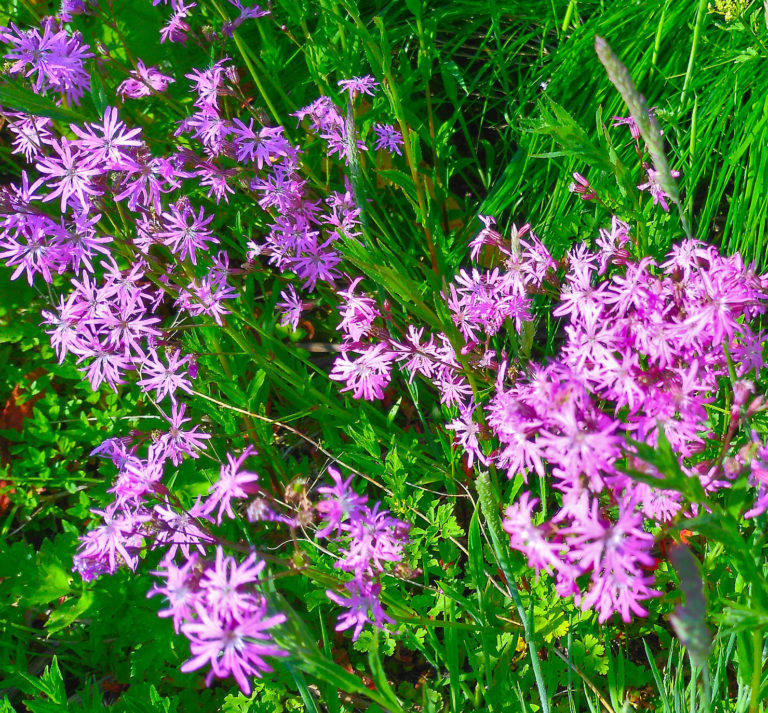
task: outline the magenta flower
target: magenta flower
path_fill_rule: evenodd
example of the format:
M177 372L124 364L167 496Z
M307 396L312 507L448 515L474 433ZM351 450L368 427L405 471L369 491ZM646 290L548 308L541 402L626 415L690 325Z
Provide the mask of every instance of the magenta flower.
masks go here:
M344 584L351 596L344 597L330 590L325 591L328 598L344 608L348 610L340 615L334 630L341 632L353 628L352 640L356 642L367 622L383 630L385 624L395 624L395 620L388 616L383 610L379 597L381 586L377 583L358 577Z
M243 499L258 491L258 487L254 485L260 477L255 473L241 470L243 464L248 457L257 453L252 446L248 446L236 459L228 452L227 457L227 464L221 466L219 478L211 487L209 491L210 494L204 505L204 512L212 513L218 505L217 523L221 524L224 512L231 519L235 519L235 514L232 508L232 498Z
M402 155L400 148L404 143L402 133L392 125L388 124L374 124L374 129L376 136L374 147L377 150L382 149L398 155Z
M350 360L348 352L343 352L336 360L329 376L333 380L346 382L346 386L341 391L352 391L354 398L358 399L362 398L366 400L383 399L383 388L388 385L391 379L391 366L395 356L383 344L376 344L371 347L356 349L362 354L355 360Z
M200 596L197 584L199 578L195 570L197 566L197 554L192 554L181 567L175 565L170 556L166 557L161 564L162 569L151 573L165 580L162 586L155 584L147 594L148 598L159 594L164 596L169 606L159 611L158 616L162 618L172 617L175 632L180 634L180 628L183 622L192 620L194 612L194 607Z
M169 84L176 82L173 78L163 74L155 67L146 67L142 60L138 59L136 65L136 69L129 72L129 78L122 82L117 88L117 93L124 98L140 98L149 96L154 92L161 93L165 92Z
M76 142L62 138L61 141L53 141L51 145L58 157L41 157L36 165L39 172L44 175L42 179L48 187L54 189L44 197L42 201L50 201L60 196L62 212L66 211L70 203L74 208L87 212L90 206L90 196L101 196L102 190L94 185L93 179L105 172L105 166L97 164L94 156L78 148Z
M373 95L379 83L370 75L354 77L348 79L344 79L337 82L338 86L343 90L348 92L350 100L354 100L357 95L362 94Z
M166 353L167 365L163 364L156 350L150 348L147 358L143 360L140 369L141 379L136 382L145 392L155 390L155 398L159 403L167 394L175 404L175 392L180 389L188 394L192 393L191 383L187 375L179 372L192 360L190 354L182 357L179 349Z
M31 79L34 90L39 94L50 90L58 93L68 102L78 104L86 89L90 88L90 75L85 66L85 60L94 57L88 45L84 44L79 33L68 35L66 30L59 27L54 17L46 17L41 22L42 35L38 28L22 31L13 24L8 28L0 27L0 41L13 46L12 50L3 57L11 63L7 73L12 75L21 74Z
M201 528L197 521L210 522L210 517L205 513L199 498L189 509L179 509L168 503L155 505L153 512L159 528L152 547L167 547L165 559L171 560L179 550L186 559L190 558L192 548L196 548L200 554L205 555L209 547L214 541L211 535Z
M379 311L374 300L364 295L355 295L355 289L363 279L359 277L352 281L346 291L340 290L337 294L341 299L341 303L338 308L342 315L342 319L337 328L341 331L353 342L358 342L368 333L375 319L380 316Z
M335 532L337 536L341 535L343 530L349 527L349 522L357 517L367 501L367 496L358 495L350 486L354 476L351 476L344 482L337 468L328 467L328 471L333 482L333 486L320 486L317 491L325 497L316 504L316 508L326 526L316 532L316 537L321 538L329 537Z
M652 168L648 168L647 173L648 181L637 186L640 191L649 190L653 200L653 205L660 205L665 212L669 212L669 207L666 199L670 197L663 189L658 179L658 172ZM679 171L672 170L670 172L673 178L677 178L681 175Z
M298 327L301 317L302 311L313 304L303 302L293 286L289 284L286 289L282 290L280 294L281 300L277 302L275 306L282 315L279 324L283 327L290 327L295 331Z
M549 542L545 536L543 529L533 524L532 513L539 500L531 497L529 492L523 492L522 496L513 504L506 509L503 528L510 536L510 546L526 555L529 565L535 569L537 573L543 570L552 575L556 571L560 571L573 578L575 572L560 554L563 549L563 545L556 542Z
M254 162L259 170L286 156L290 155L291 149L289 142L283 137L284 127L263 127L256 132L253 128L254 120L250 119L248 125L244 124L240 119L235 118L232 123L233 143L235 147L237 162Z
M231 556L224 557L223 549L219 546L216 553L215 565L207 568L200 581L200 588L204 595L206 604L210 612L219 619L241 619L247 616L250 611L258 607L259 599L252 591L254 585L259 583L259 576L266 563L262 561L257 562L255 553L251 553L243 562L239 563Z
M139 508L134 511L119 508L114 502L104 510L93 510L93 514L102 516L104 524L87 532L81 537L78 551L74 558L74 570L80 572L83 578L88 581L104 573L114 573L122 563L132 570L136 569L139 559L138 555L144 542L144 526L150 519L149 513Z
M185 21L192 9L198 5L194 2L185 5L184 0L177 0L174 4L174 12L167 24L161 28L160 35L161 44L167 41L174 43L186 44L187 34L191 29L190 25Z
M220 240L206 227L213 221L213 216L205 216L202 206L196 215L192 208L186 200L181 200L171 206L171 211L162 214L166 229L157 234L178 258L183 261L188 255L193 265L197 263L196 252L207 250L210 244L218 244Z
M180 465L184 455L194 458L199 458L198 451L206 448L206 441L212 437L208 434L199 432L198 426L194 426L188 431L181 431L183 425L190 422L191 418L184 418L186 404L172 404L172 411L170 419L164 415L169 424L169 430L162 434L157 442L164 456L170 459L174 465Z
M230 313L223 300L233 299L237 298L237 292L229 285L207 275L200 282L194 281L187 286L186 290L181 291L177 303L192 316L206 315L212 317L215 323L220 326L222 325L222 317Z
M194 608L197 618L182 625L181 629L190 641L191 658L182 664L181 672L190 672L210 664L211 668L206 677L206 685L210 685L213 677L226 678L232 674L245 695L251 695L250 676L261 677L262 673L273 671L272 667L266 662L265 657L284 656L288 653L276 646L273 642L268 630L286 621L284 614L267 615L267 603L262 599L241 618L235 619L218 617L202 603L198 602Z
M486 465L488 462L483 452L479 442L478 436L481 432L481 427L473 418L475 407L464 407L460 406L460 416L449 423L446 428L455 432L455 437L454 442L460 445L468 456L467 461L467 466L471 469L476 458L479 463Z
M78 364L90 358L90 362L85 369L86 376L91 386L92 390L96 391L102 383L106 383L117 392L117 384L124 383L123 373L133 365L131 359L123 350L119 350L102 339L87 333L80 344L81 352L77 360Z
M19 112L4 112L8 128L14 137L12 144L13 148L12 153L21 153L29 163L41 156L44 145L50 145L54 141L54 137L50 130L53 122L48 118L35 116Z
M102 124L89 123L83 129L73 124L69 126L79 139L71 142L91 157L93 163L105 164L111 170L120 170L129 158L130 148L140 146L144 143L138 138L141 133L141 128L128 129L126 125L119 119L117 109L113 107L106 107Z

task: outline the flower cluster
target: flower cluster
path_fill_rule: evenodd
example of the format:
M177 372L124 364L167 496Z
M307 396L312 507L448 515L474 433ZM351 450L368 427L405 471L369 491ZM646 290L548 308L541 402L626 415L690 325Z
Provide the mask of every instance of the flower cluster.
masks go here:
M3 58L11 63L7 71L11 76L18 75L30 78L32 87L37 94L52 92L61 100L78 105L86 90L90 88L90 76L85 67L85 60L95 56L78 32L70 35L52 16L43 20L40 28L22 30L12 24L8 27L0 27L0 41L13 47Z
M357 640L367 622L383 629L385 623L393 624L394 620L384 612L380 599L381 585L379 579L386 563L396 563L401 561L403 554L403 546L407 539L409 527L406 523L393 517L377 503L371 509L366 505L367 497L358 495L351 487L353 476L344 481L337 469L331 467L327 469L334 485L317 488L323 497L316 505L324 526L317 533L317 538L332 538L340 547L340 558L335 565L338 569L352 574L353 578L344 584L349 596L342 596L328 589L327 597L347 610L339 616L336 628L337 632L353 628L353 640Z
M475 266L458 271L439 297L448 310L443 329L432 332L414 322L400 329L387 304L372 297L344 263L342 246L364 236L364 208L351 179L322 194L301 156L319 147L356 177L378 151L410 156L413 147L402 125L370 122L379 84L370 74L339 80L335 98L323 95L293 115L311 138L300 146L288 139L290 132L250 106L229 56L173 77L137 59L114 92L125 102L166 101L188 81L190 113L174 123L169 141L153 142L150 128L126 125L117 106L107 106L99 121L68 124L0 107L12 139L12 153L27 163L19 182L0 188L0 258L20 277L65 290L43 314L43 325L60 362L72 355L93 389L134 384L157 409L162 426L153 433L106 439L95 451L116 467L111 504L92 511L99 523L82 535L73 568L86 580L139 566L142 556L161 557L152 592L166 599L161 613L191 644L183 672L209 667L206 682L232 675L247 695L251 678L271 669L265 657L287 655L274 641L272 630L287 620L264 596L265 562L255 549L217 536L223 524L291 532L319 520L317 539L330 543L340 584L325 594L343 609L335 626L357 640L365 626L395 624L381 604L382 576L403 559L409 526L355 491L334 467L314 507L305 492L294 502L288 485L283 504L245 464L258 453L250 446L227 456L208 492L186 506L163 480L166 471L200 455L212 438L187 411L197 372L197 354L185 351L179 330L198 327L231 329L250 286L241 276L269 265L281 272L279 288L259 294L276 305L281 326L297 329L304 311L331 299L341 343L328 377L356 399L384 399L396 369L436 387L446 422L466 460L528 484L532 476L551 480L558 504L546 523L537 512L538 500L526 488L506 510L503 527L534 570L555 576L557 590L600 617L645 615L644 602L655 596L651 529L691 510L678 492L646 484L662 474L640 459L640 446L671 445L684 476L697 479L708 494L727 487L745 470L757 496L748 517L768 510L768 449L755 434L745 445L735 433L763 403L752 391L764 365L765 333L752 326L765 309L768 281L742 262L694 240L681 241L662 259L640 256L629 226L617 217L596 236L593 249L579 244L558 263L527 223L503 233L489 215L469 247ZM90 84L92 51L78 35L49 17L37 29L0 28L8 73L64 105L77 104ZM536 313L544 310L562 321L562 345L548 362L532 360ZM196 2L169 0L170 14L159 41L179 43L201 39L191 25ZM222 210L239 193L259 216L259 239L233 235ZM717 449L709 406L729 379L733 390L731 419ZM246 21L269 12L228 0L239 15L224 19L218 38L224 43ZM654 167L643 162L646 181L640 184L665 211L669 206ZM60 20L98 10L95 0L64 0ZM598 196L585 177L575 173L572 191L589 200ZM637 125L616 118L629 127L642 161ZM244 550L242 562L226 552Z
M631 471L662 477L652 466L640 460L632 442L655 446L663 436L677 455L683 475L698 479L707 493L723 488L749 463L758 499L749 516L765 511L767 501L761 465L762 446L749 458L743 454L727 462L704 451L714 436L707 406L714 400L722 380L733 376L738 391L764 368L766 333L751 326L768 301L768 279L758 275L737 256L723 257L715 248L691 239L680 242L659 262L649 257L632 259L630 227L614 216L610 229L600 229L594 251L581 244L567 254L564 274L526 224L503 239L489 217L470 247L475 259L485 250L500 263L497 267L458 272L446 300L462 338L463 365L494 388L479 402L446 334L424 335L424 329L409 325L406 339L400 341L374 325L379 312L374 301L354 293L358 280L342 296L344 349L330 374L357 398L381 399L395 362L436 385L444 404L457 407L458 416L448 423L471 468L474 462L505 472L508 478L548 477L560 495L559 511L545 524L534 525L536 500L527 492L507 510L505 524L513 547L524 553L532 567L556 575L558 592L597 612L601 621L618 612L623 618L646 613L640 602L654 596L651 549L655 540L643 527L668 523L687 506L679 493L632 479ZM524 342L534 296L557 291L560 297L551 314L563 321L564 342L556 358L545 364L512 360L492 347L491 338L505 325ZM729 430L717 452L726 452L734 432ZM744 406L752 414L763 401Z
M163 595L169 607L160 611L159 616L172 618L175 630L184 634L189 640L192 657L181 666L181 671L188 672L209 665L210 670L205 678L208 686L214 677L223 678L233 675L245 695L251 695L250 676L261 677L262 673L273 671L264 657L284 656L288 653L273 643L270 630L287 620L283 613L269 614L267 600L258 590L265 564L252 553L240 563L233 557L224 555L223 548L218 546L214 561L201 561L195 553L180 567L169 558L165 559L155 574L163 581L149 591L148 596Z

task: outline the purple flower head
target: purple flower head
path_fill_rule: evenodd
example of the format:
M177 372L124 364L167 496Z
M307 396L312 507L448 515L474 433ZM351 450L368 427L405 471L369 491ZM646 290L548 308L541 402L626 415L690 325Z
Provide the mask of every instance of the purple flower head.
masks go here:
M233 287L207 275L198 284L196 280L189 284L186 289L181 292L177 304L183 308L192 316L206 315L212 317L215 323L220 326L222 325L222 317L230 313L225 306L224 300L237 298L237 294Z
M8 28L0 27L0 41L12 45L12 50L3 56L11 63L8 73L12 75L21 74L27 78L31 78L33 88L38 94L53 90L68 102L78 104L86 89L90 89L90 75L85 66L85 60L95 56L90 50L89 46L83 43L81 34L77 33L70 35L56 23L55 18L49 17L42 20L40 29L36 28L23 31L12 24Z
M388 124L375 124L374 129L376 136L374 148L377 150L382 149L398 155L402 155L400 148L405 143L401 132L392 125Z
M222 33L227 37L232 37L234 31L247 19L252 19L262 17L271 13L269 10L263 10L257 5L250 7L244 7L239 0L228 0L234 7L240 10L240 14L234 21L226 22L222 25Z
M329 467L328 471L333 482L333 486L320 486L317 491L325 497L316 504L317 510L326 525L315 534L319 538L330 537L334 532L338 537L348 527L351 520L355 519L367 501L367 496L358 495L352 488L351 483L355 476L351 476L344 482L337 468Z
M146 460L135 457L128 458L122 463L113 487L108 490L115 494L117 503L122 506L126 504L139 505L147 494L161 491L160 483L164 470L164 460L154 445L150 447Z
M180 465L184 455L194 458L199 458L198 451L206 448L206 440L212 438L209 434L198 432L198 426L194 426L188 431L181 431L183 425L190 422L192 418L184 418L187 404L172 404L171 418L164 416L170 425L168 431L162 434L158 440L158 444L164 457L169 458L174 465Z
M150 515L139 507L134 511L127 509L119 509L117 504L113 503L104 510L92 510L93 514L102 516L103 524L81 536L78 551L74 558L74 570L80 572L83 578L88 581L104 573L114 573L120 565L124 565L135 572L139 559L138 554L144 542L144 526L150 519Z
M623 125L627 126L633 140L638 141L640 137L640 131L635 119L631 116L626 117L614 116L612 119L612 127ZM650 116L655 116L655 108L650 108L648 112Z
M669 207L666 199L670 197L663 189L658 179L659 174L656 170L648 167L647 172L648 181L637 186L638 189L644 191L649 190L653 200L653 205L660 205L665 212L669 212ZM679 171L673 170L670 172L673 178L677 178L681 175Z
M357 95L362 94L373 95L379 83L370 75L354 77L348 79L344 79L337 82L338 86L343 90L348 92L350 100L354 100Z
M194 105L200 109L208 110L213 114L218 115L218 101L220 96L231 93L231 89L227 89L227 68L230 61L229 57L224 57L205 70L195 69L184 77L191 79L191 85L197 96Z
M156 505L153 510L157 531L152 547L167 547L165 559L173 559L179 550L185 558L190 558L192 548L196 548L200 554L205 555L209 547L213 542L213 537L199 526L197 521L208 522L212 519L206 514L199 497L190 509L179 509L178 506L173 506L167 501L163 504Z
M219 478L217 482L212 485L209 491L210 495L203 506L206 513L212 513L218 505L217 523L221 524L224 512L231 519L235 519L235 514L232 508L232 498L243 499L258 491L258 486L254 485L259 479L256 473L241 470L245 460L256 452L252 446L247 446L237 459L228 453L227 458L227 464L221 466Z
M63 22L71 22L74 16L92 12L95 8L96 4L96 0L61 0L60 9L58 15Z
M51 201L59 196L63 213L71 205L74 209L87 212L91 205L91 197L100 195L103 191L94 184L93 179L105 173L105 167L98 164L93 154L78 147L77 142L62 137L61 141L54 141L50 144L58 156L41 157L36 164L37 170L43 175L42 180L46 186L53 190L44 197L42 201Z
M268 656L284 656L288 654L273 643L269 630L285 621L286 617L282 614L267 615L267 604L262 598L240 618L223 618L216 615L205 603L197 602L194 609L197 618L182 625L181 630L189 640L192 657L181 665L181 672L189 672L210 664L211 668L206 677L206 685L210 685L214 677L225 678L232 674L245 695L251 695L250 676L261 677L262 673L273 671L264 658Z
M217 547L215 563L206 569L200 581L200 588L209 611L219 619L240 619L247 616L252 609L258 608L259 598L252 590L254 585L259 583L259 576L266 564L262 561L257 562L255 553L251 553L243 562L239 563L232 557L224 555L223 548Z
M162 618L172 617L175 632L179 634L182 623L193 619L194 607L200 596L198 585L199 575L197 568L198 558L196 553L188 557L186 562L180 567L174 564L170 555L161 562L161 569L151 573L164 580L163 585L155 584L146 596L164 595L169 608L158 611L158 616Z
M186 44L187 34L191 29L190 25L185 21L192 9L198 5L194 2L185 5L184 0L176 0L173 4L174 8L174 12L167 24L160 30L161 43L168 41L173 43Z
M176 81L171 77L163 74L154 66L147 67L141 59L137 59L136 69L129 72L129 78L124 81L118 86L116 91L123 99L130 98L139 98L150 96L154 92L161 93L165 92L169 84Z
M141 133L141 128L129 129L119 118L117 109L113 107L106 107L102 124L89 123L83 129L75 125L70 125L71 130L79 138L71 143L77 146L96 164L104 164L109 170L120 170L130 158L130 148L140 146L144 143L138 138Z
M407 540L408 524L391 516L387 510L381 509L380 503L376 503L372 509L362 505L354 511L345 529L349 538L342 552L342 557L336 564L337 568L360 575L372 576L377 573L383 571L385 562L398 562L402 557L403 546Z
M220 240L206 227L213 221L213 216L205 216L202 206L197 214L185 199L172 204L170 212L162 214L166 229L156 234L180 260L184 260L188 256L193 264L197 264L197 251L204 251L208 249L210 244L218 244Z
M289 326L295 331L298 327L301 317L302 311L312 306L313 303L309 303L303 302L293 286L289 284L286 289L280 292L281 301L277 302L276 307L282 315L279 324L283 327Z
M382 344L376 344L370 347L361 347L357 350L362 354L354 361L349 358L348 352L343 352L336 360L330 375L333 380L346 382L346 386L341 391L352 391L354 398L367 400L384 399L383 388L387 386L391 379L391 365L396 355Z
M2 112L6 119L8 128L14 137L12 153L22 153L27 161L31 162L42 155L45 145L49 145L55 140L51 130L52 122L49 118L36 116L19 112Z
M175 391L181 390L189 394L193 393L188 375L181 371L191 360L191 355L181 356L180 350L166 352L167 365L163 363L155 349L150 349L147 358L142 361L139 371L142 378L137 381L137 385L141 387L144 392L155 390L155 400L160 401L167 395L171 397L172 402L176 402Z
M529 565L535 569L537 574L543 570L552 575L556 570L571 576L575 575L573 569L561 556L562 544L548 541L544 533L543 529L533 524L532 513L539 500L535 498L531 499L530 493L526 491L519 497L518 501L508 507L502 524L504 529L510 536L510 546L514 549L521 551L526 556Z
M367 335L375 319L380 316L376 303L373 299L363 295L356 295L354 291L363 278L359 277L351 282L348 289L337 293L341 299L341 303L338 308L342 315L342 319L338 327L351 341L358 342Z
M365 625L370 623L380 629L384 629L386 624L395 624L395 621L384 612L379 597L381 588L380 584L367 579L357 577L344 585L349 593L348 597L341 596L330 590L325 591L328 598L348 610L340 614L335 629L337 631L353 630L352 640L357 641Z
M476 407L474 406L467 408L460 404L460 417L454 420L445 427L455 432L455 437L454 442L461 446L467 455L467 465L471 469L476 458L482 465L487 465L488 461L484 455L481 448L478 437L482 430L480 424L474 420L473 415Z

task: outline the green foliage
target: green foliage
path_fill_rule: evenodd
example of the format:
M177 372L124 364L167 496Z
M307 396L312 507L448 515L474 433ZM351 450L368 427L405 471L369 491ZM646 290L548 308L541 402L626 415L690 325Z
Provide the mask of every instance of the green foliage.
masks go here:
M259 445L259 471L286 491L298 477L316 476L333 456L369 477L368 492L412 525L407 572L386 579L383 597L398 626L386 634L364 631L354 646L334 630L324 591L335 574L323 553L308 547L297 556L313 578L294 575L282 601L304 650L245 698L226 681L208 690L200 675L178 673L189 652L147 593L157 554L143 552L141 573L83 582L70 571L77 536L90 527L91 509L105 505L113 472L89 453L104 437L153 424L158 415L130 389L94 394L70 361L59 366L38 323L45 298L3 270L0 279L0 405L10 398L25 418L0 430L8 457L0 472L10 504L0 515L0 710L47 712L115 710L175 713L192 710L269 713L288 711L553 711L612 710L759 712L766 701L765 636L768 626L765 516L750 524L739 520L745 495L737 484L722 502L713 502L697 480L683 475L663 435L655 449L636 442L639 457L659 470L662 481L628 468L632 477L679 492L701 506L696 517L663 534L681 539L683 529L695 532L687 562L656 572L664 595L649 604L649 619L600 626L510 552L499 519L499 502L509 502L523 482L500 486L492 473L471 484L447 433L433 427L448 411L417 381L385 408L345 399L327 379L328 356L305 347L330 338L328 314L294 332L276 325L274 307L283 284L267 270L248 275L225 334L208 327L185 334L184 347L198 354L202 374L191 409L203 417L220 453L249 439ZM766 265L768 205L768 40L761 2L716 3L710 12L701 3L589 1L549 2L274 0L272 22L245 24L227 49L249 73L241 78L254 104L299 136L289 115L321 93L335 93L337 79L370 71L383 83L387 104L410 143L411 163L374 171L361 155L358 190L366 196L367 240L344 245L345 258L375 282L397 319L411 314L433 329L454 330L440 295L444 277L462 266L478 213L535 226L553 252L561 255L575 239L589 241L612 207L630 214L650 253L661 254L682 228L676 217L652 215L647 202L634 202L638 157L606 124L627 110L594 52L594 35L604 36L661 122L670 169L681 169L680 199L697 235ZM125 47L162 70L209 63L208 47L157 43L160 15L145 1L108 2L112 25L84 15L73 23L91 44L104 43L117 62L129 62ZM81 109L57 105L10 81L0 84L0 105L31 110L64 123L103 113L123 76L105 64L92 77L92 91ZM145 114L127 103L121 111L163 146L189 102L185 81L179 76L164 105ZM218 474L216 462L186 461L171 477L175 492L189 504ZM590 182L608 201L605 207L582 203L567 190L572 172L587 169ZM215 218L250 238L264 231L234 204ZM41 6L27 2L0 7L0 22L32 22ZM336 181L310 142L306 148L317 189ZM247 536L277 550L287 545L256 525ZM198 0L199 12L217 18L216 0ZM550 322L542 351L551 353L557 324ZM672 620L679 644L667 618L683 594L687 603ZM695 635L714 630L711 652ZM379 106L359 129L370 133ZM434 248L439 277L434 273L427 232ZM699 606L705 586L710 609ZM551 508L559 495L542 493Z

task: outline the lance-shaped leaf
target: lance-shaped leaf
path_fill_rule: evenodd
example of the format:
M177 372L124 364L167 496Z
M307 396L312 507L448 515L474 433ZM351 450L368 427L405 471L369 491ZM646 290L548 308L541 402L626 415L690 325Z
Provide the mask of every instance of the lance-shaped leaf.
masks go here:
M712 635L705 621L706 607L702 581L697 560L686 546L680 545L671 550L670 558L680 580L680 586L685 598L685 604L677 606L670 618L671 623L680 641L687 649L693 664L700 669L705 668L712 644Z

